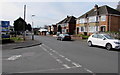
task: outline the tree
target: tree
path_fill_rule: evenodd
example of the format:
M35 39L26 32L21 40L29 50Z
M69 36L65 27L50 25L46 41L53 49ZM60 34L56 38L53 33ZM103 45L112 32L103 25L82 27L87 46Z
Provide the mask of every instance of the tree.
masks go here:
M28 24L27 26L27 30L30 31L32 30L31 24Z
M27 27L27 25L25 21L20 17L19 19L18 17L18 19L14 21L14 30L17 31L25 31Z

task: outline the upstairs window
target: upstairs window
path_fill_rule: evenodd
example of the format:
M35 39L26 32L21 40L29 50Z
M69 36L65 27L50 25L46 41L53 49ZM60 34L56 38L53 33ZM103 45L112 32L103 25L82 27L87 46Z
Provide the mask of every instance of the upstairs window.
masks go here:
M101 16L101 21L106 21L106 16Z
M89 22L96 22L96 16L92 16L94 17L89 17Z
M80 21L80 23L85 23L85 19L83 18L81 18Z

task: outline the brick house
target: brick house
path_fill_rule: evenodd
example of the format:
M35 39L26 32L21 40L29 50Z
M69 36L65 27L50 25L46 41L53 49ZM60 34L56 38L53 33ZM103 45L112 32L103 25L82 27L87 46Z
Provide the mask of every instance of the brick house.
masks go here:
M73 16L67 16L67 17L58 23L57 22L57 26L58 32L64 33L68 33L72 35L73 34L75 34L76 22L76 18Z
M52 25L51 28L52 33L55 34L57 33L57 25Z
M86 13L81 16L77 18L76 23L76 34L81 34L90 35L92 33L98 32L113 31L118 31L116 32L120 31L120 12L115 9L112 8L106 5L99 7L97 6L99 5L95 5L95 7Z
M57 25L49 25L48 28L48 32L51 34L56 34L57 32Z

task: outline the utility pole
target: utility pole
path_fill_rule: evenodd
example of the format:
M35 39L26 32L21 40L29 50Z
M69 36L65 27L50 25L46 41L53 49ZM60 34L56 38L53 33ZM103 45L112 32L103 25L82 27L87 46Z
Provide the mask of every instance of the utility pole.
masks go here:
M32 17L32 40L34 40L34 35L33 24L34 26L33 18L35 15L30 16Z
M25 40L26 33L25 29L25 25L24 24L23 31L23 39ZM24 20L25 22L26 14L26 5L24 5Z

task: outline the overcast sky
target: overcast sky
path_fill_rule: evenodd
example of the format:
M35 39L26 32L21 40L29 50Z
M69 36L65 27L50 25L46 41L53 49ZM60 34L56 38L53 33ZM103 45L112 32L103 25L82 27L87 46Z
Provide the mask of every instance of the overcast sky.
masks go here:
M76 18L80 16L93 8L95 4L98 4L98 6L108 5L109 6L116 9L116 8L118 4L118 2L117 1L113 2L107 2L109 1L105 2L39 2L35 1L37 2L8 2L0 3L0 4L2 8L3 9L0 9L3 12L0 12L0 16L1 14L0 20L6 20L11 22L11 25L13 25L14 20L18 19L20 17L24 18L23 17L23 11L24 5L28 6L26 8L26 21L27 23L31 23L32 22L32 18L31 15L36 15L33 17L34 27L40 27L46 25L56 24L57 23L63 19L68 15L71 16L71 15L76 17Z

